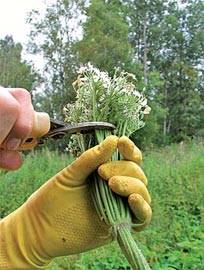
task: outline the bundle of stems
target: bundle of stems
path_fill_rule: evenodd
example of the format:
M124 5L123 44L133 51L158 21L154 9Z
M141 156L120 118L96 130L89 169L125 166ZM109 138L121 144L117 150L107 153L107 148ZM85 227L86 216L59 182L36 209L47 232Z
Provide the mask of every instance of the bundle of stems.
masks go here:
M138 92L132 97L124 91L124 87L128 87L127 78L127 73L114 77L112 81L106 74L100 72L99 70L89 66L83 72L83 79L78 80L78 89L76 102L71 107L69 104L66 110L67 117L69 122L95 121L107 121L111 122L110 119L105 118L100 115L101 111L100 108L108 108L107 113L111 114L112 122L117 126L117 136L127 135L133 131L143 126L141 109L145 103L142 95L138 96ZM117 241L122 251L127 259L133 270L151 270L146 260L133 237L131 231L134 226L138 226L142 225L132 224L131 212L126 201L121 197L111 191L107 184L107 182L101 179L97 172L94 172L92 176L92 196L94 204L98 214L110 228L113 236ZM95 130L95 133L87 139L87 135L79 134L75 136L75 142L82 152L93 146L101 143L107 136L111 135L111 130ZM130 113L137 109L137 119L134 119L135 123L130 123L130 119L123 117L122 124L113 120L118 118L118 105L121 109L127 99L124 98L128 98L130 107L128 107L129 111L126 113ZM112 156L112 160L120 160L120 155L117 150ZM88 96L84 95L87 90ZM83 113L81 108L85 108ZM105 99L102 97L105 93ZM143 108L143 110L148 108L147 107ZM135 96L138 98L135 100ZM129 115L131 118L133 115ZM71 146L73 149L73 144Z

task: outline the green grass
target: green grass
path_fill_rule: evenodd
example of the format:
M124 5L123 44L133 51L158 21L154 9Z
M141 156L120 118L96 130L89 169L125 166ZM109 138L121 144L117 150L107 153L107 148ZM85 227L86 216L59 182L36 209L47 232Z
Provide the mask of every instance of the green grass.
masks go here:
M145 153L144 169L149 179L149 187L152 197L153 219L151 224L145 231L135 235L139 242L153 270L171 270L175 269L184 270L204 270L204 176L204 144L195 142L187 145L173 145L166 148ZM29 195L41 185L46 180L70 162L69 157L44 150L44 151L36 153L32 153L26 157L24 165L21 169L16 172L2 172L0 175L0 213L2 217L15 209L23 203ZM100 270L112 269L117 270L126 270L130 269L126 261L118 248L117 244L113 243L111 245L78 255L55 259L49 270L60 270L64 269L75 270L85 270L87 269Z

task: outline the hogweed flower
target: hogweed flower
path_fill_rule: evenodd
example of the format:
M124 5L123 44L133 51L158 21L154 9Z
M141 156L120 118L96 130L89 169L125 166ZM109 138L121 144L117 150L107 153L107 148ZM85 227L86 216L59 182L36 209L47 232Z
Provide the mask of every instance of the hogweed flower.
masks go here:
M143 112L143 114L149 114L151 111L151 107L147 106L146 106Z
M145 125L143 117L146 114L150 113L150 108L147 104L147 100L143 93L139 92L136 86L137 84L135 75L127 72L116 69L113 78L110 77L107 72L101 71L89 63L88 64L80 68L78 72L79 74L76 81L73 84L76 91L76 100L72 105L68 104L65 111L66 120L72 122L80 122L86 119L90 121L107 121L114 124L118 128L119 136L123 133L129 136L129 135ZM120 133L119 131L120 126Z

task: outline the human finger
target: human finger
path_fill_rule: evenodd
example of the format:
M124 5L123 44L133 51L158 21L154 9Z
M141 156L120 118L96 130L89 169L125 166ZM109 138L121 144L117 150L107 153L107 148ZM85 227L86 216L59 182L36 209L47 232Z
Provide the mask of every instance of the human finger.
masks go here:
M1 149L0 150L0 168L2 168L8 170L15 170L19 168L22 164L22 160L20 155L21 154L15 151L9 151Z
M20 110L20 106L16 99L4 88L0 88L0 133L0 146L2 146L2 144L5 139L8 135L16 121L18 117Z
M18 117L16 121L4 143L5 149L10 150L16 150L25 140L28 137L32 130L33 121L34 115L34 111L33 106L31 100L31 96L29 92L27 90L19 88L12 88L14 89L9 89L9 91L19 104L20 105L20 109Z

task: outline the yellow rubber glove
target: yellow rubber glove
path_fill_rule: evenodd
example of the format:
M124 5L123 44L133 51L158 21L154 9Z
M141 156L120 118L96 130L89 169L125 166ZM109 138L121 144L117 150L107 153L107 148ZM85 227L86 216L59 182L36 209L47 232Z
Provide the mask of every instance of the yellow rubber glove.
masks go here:
M6 270L23 269L45 269L54 257L79 253L105 244L113 240L110 235L108 226L99 218L92 203L88 181L86 180L91 173L99 167L99 172L108 182L115 192L124 196L128 196L129 203L136 220L148 224L151 218L150 197L146 188L142 181L147 182L144 174L140 168L135 162L140 162L141 158L140 152L132 142L126 137L122 137L118 140L117 136L109 136L99 145L89 150L84 153L70 165L64 169L46 183L38 190L19 208L0 221L0 269ZM107 162L118 146L125 159L133 160L119 162L107 163L110 168L108 174L105 165L99 166Z

